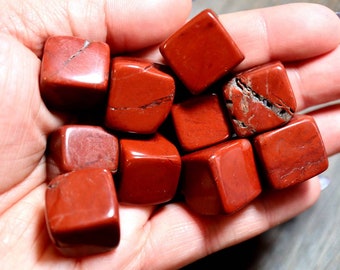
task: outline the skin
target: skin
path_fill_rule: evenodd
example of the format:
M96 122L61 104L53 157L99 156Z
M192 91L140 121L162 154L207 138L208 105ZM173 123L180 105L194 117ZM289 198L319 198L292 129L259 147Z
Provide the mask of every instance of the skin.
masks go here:
M19 269L24 265L26 269L176 269L215 251L236 244L261 233L301 213L316 202L320 192L320 187L317 177L287 190L265 193L237 214L230 216L203 217L191 212L183 203L171 203L159 208L120 206L121 230L121 242L116 249L108 253L81 259L63 258L53 247L47 233L44 220L45 164L44 153L47 135L59 126L67 122L67 117L51 113L44 105L39 94L38 78L43 45L47 37L53 35L73 35L95 40L108 41L113 53L140 51L158 44L184 23L190 11L191 1L178 0L122 1L90 1L44 0L12 1L0 0L0 190L0 249L2 269ZM321 103L333 101L340 97L340 21L333 12L322 6L310 4L295 4L236 13L220 16L221 20L246 56L246 60L237 67L238 71L274 60L281 60L285 63L297 100L299 111ZM340 134L340 106L334 105L311 113L318 123L328 155L339 153L340 145L336 140Z

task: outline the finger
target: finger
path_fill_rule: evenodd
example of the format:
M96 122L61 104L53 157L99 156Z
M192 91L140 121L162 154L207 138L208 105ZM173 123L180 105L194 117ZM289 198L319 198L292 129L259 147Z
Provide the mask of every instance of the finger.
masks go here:
M132 1L116 0L109 0L93 1L89 0L75 1L67 0L63 1L57 0L50 1L38 0L34 0L22 1L17 0L13 1L1 1L1 13L7 12L0 16L0 28L6 33L10 34L18 39L39 56L41 55L44 42L48 36L59 35L70 35L79 36L87 39L103 41L107 41L111 47L113 53L128 51L139 49L158 43L162 41L185 21L191 9L191 1L187 0Z
M318 126L328 155L333 155L340 152L340 146L339 142L340 132L340 103L309 113L315 118L315 120Z
M187 0L147 1L128 1L121 0L106 4L110 13L117 18L108 19L108 42L113 45L114 48L125 48L129 51L135 50L135 49L157 44L161 42L180 27L186 21L191 9L191 1Z
M340 98L340 46L334 50L318 57L295 64L286 66L288 75L297 100L298 110L305 109L317 105L329 102Z
M247 69L253 66L268 62L272 60L280 60L284 62L300 60L316 56L333 50L340 43L340 21L334 12L323 6L315 4L306 4L296 3L287 5L273 7L249 11L244 11L220 16L221 21L245 55L245 60L238 66L237 70Z
M166 268L178 268L218 250L234 245L257 235L297 215L315 203L320 193L320 185L318 180L314 179L291 188L284 190L266 193L243 210L231 216L202 216L194 214L181 205L171 204L164 207L164 209L152 218L151 223L152 233L149 238L147 248L143 253L151 255L146 260L153 269ZM157 257L152 256L157 251ZM156 258L162 258L162 261ZM176 257L176 261L172 259Z

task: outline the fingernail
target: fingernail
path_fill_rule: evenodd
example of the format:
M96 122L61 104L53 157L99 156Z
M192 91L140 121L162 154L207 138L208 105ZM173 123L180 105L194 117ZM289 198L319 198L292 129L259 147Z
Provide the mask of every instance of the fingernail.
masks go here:
M326 189L329 185L331 181L329 178L323 175L320 175L319 177L320 187L321 185L321 190L322 190Z

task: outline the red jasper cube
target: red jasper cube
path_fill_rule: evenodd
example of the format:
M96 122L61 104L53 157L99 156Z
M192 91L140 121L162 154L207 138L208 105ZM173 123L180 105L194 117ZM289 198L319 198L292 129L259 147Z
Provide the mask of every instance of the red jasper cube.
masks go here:
M160 45L160 51L167 63L173 70L190 91L194 94L198 94L202 92L209 86L225 75L243 60L244 56L239 49L229 34L219 20L216 14L212 10L206 9L188 22Z
M64 256L71 257L85 256L109 251L118 245L120 237L120 231L118 205L113 179L111 173L104 169L84 169L61 175L53 179L48 185L45 196L45 216L49 235L56 247Z
M176 147L162 136L156 133L152 138L143 140L139 139L121 139L120 143L121 153L119 172L120 179L119 180L118 197L121 202L132 204L138 204L149 205L163 203L172 199L175 195L179 179L181 167L181 159Z
M119 149L119 145L117 137L107 132L102 128L97 126L79 125L65 125L50 134L48 142L47 169L48 179L51 179L60 174L84 168L105 168L113 173L117 171L118 167Z
M314 120L311 116L303 115L297 115L286 125L281 128L261 134L255 137L254 141L254 145L267 180L272 187L276 189L282 189L297 184L317 175L327 169L328 165L328 160L320 133Z
M287 123L292 117L296 109L296 101L287 75L284 67L279 61L259 66L244 72L237 75L229 82L224 86L224 96L234 129L238 136L244 137L274 129Z
M231 134L229 126L223 110L217 95L214 94L210 95L204 95L196 96L179 104L174 104L171 111L171 114L177 136L181 146L186 151L194 151L226 140Z
M173 102L175 90L175 84L174 80L171 76L157 68L157 66L147 61L137 59L122 57L113 58L112 69L111 82L106 113L105 123L108 128L125 132L144 134L151 134L156 132L169 113Z
M183 193L187 203L192 209L198 213L206 215L229 214L236 212L248 204L259 195L262 191L251 144L247 139L238 139L219 144L208 148L185 155L182 158Z
M94 42L74 37L56 36L58 37L51 37L46 41L41 64L40 79L40 89L41 95L45 103L52 109L77 111L78 110L88 110L103 104L107 92L110 63L110 50L108 44L101 42Z

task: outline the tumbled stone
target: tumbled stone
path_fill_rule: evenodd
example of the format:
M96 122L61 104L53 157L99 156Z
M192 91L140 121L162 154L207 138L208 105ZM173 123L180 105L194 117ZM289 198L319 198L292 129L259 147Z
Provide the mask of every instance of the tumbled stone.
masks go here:
M130 204L152 205L166 202L172 199L175 195L179 180L181 168L181 159L176 147L160 134L156 134L149 139L130 139L126 138L120 140L120 157L119 176L118 195L119 201Z
M243 60L244 56L219 20L216 14L211 10L207 9L197 15L161 44L160 51L166 62L191 92L193 94L198 94L202 92L209 86L224 76Z
M313 118L307 115L296 115L288 124L281 128L258 135L254 139L254 146L260 162L263 173L270 186L276 189L282 189L304 181L319 174L328 168L328 159L322 139L317 126Z
M144 60L124 57L117 57L112 60L111 80L105 119L105 123L108 128L124 132L143 134L154 134L170 112L174 97L175 91L175 84L174 80L171 76L157 68L157 65Z
M45 198L45 213L47 226L49 235L55 246L64 256L71 257L77 257L90 255L110 251L118 245L120 238L120 231L118 205L113 179L111 173L104 169L84 169L60 175L52 180L47 187Z
M235 131L238 136L244 137L267 131L281 126L288 122L292 117L296 109L296 103L293 91L290 84L285 68L280 62L275 62L262 65L238 74L224 86L224 96L227 108Z
M59 128L50 134L48 141L47 152L47 175L49 180L60 174L84 168L104 168L114 173L118 170L119 149L118 138L115 136L107 132L102 128L98 126L80 125L66 125Z
M251 144L247 139L238 139L226 142L182 156L182 169L183 192L185 200L189 207L198 213L206 215L227 214L231 214L243 208L258 196L262 191Z
M228 139L231 135L229 124L224 111L216 94L212 94L208 95L203 95L195 96L183 102L173 105L171 112L172 119L174 124L173 125L182 149L187 152L196 150L216 144Z
M58 36L50 37L45 43L41 65L40 78L40 90L42 98L48 107L52 109L74 111L93 109L104 104L108 86L110 63L110 48L106 43L91 41L75 37Z

